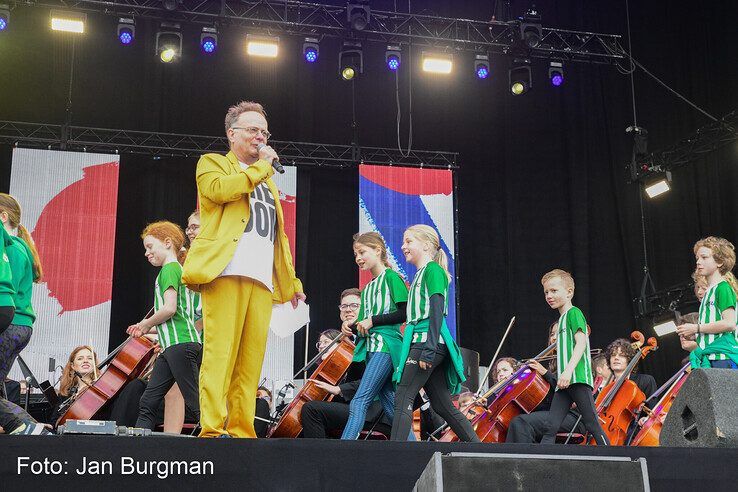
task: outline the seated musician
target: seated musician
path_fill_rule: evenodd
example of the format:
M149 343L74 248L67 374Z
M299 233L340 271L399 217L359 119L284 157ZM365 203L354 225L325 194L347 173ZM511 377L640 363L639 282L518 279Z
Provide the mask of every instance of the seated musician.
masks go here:
M514 357L500 357L494 364L489 376L488 385L490 389L496 384L510 377L517 370L519 363Z
M63 398L73 397L86 388L92 385L96 379L98 361L96 355L89 346L83 345L75 348L71 352L67 362L63 369L58 394Z
M355 376L356 370L360 371L365 364L352 364L347 373L346 382L336 386L320 381L315 381L316 385L334 395L333 401L310 401L303 405L300 417L303 429L303 438L327 438L329 434L339 436L348 421L349 415L349 403L358 388L361 378ZM355 322L357 317L360 304L360 293L357 288L345 289L340 296L340 318L342 322ZM380 403L376 400L370 406L367 412L363 429L368 430L374 427L374 431L390 436L391 422L384 417ZM341 333L337 330L325 330L320 336L317 347L320 352L330 344L333 339ZM376 421L381 414L380 421Z
M595 383L598 387L594 388L595 392L596 393L610 381L612 376L612 372L607 361L605 354L602 354L592 358L592 365L595 377Z

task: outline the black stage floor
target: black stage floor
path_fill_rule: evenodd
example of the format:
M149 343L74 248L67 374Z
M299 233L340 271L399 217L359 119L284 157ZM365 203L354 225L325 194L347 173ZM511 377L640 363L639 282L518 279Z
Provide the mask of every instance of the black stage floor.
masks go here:
M260 440L147 437L67 436L0 436L0 490L92 490L116 490L143 487L159 490L295 490L410 491L434 452L463 452L644 457L647 461L651 490L672 492L682 490L703 491L738 490L738 449L650 448L595 447L411 442L344 442L333 440ZM581 484L576 490L623 490L622 485L596 482ZM541 483L540 490L572 490L552 483ZM495 469L489 469L488 490L494 490ZM136 467L154 461L145 469ZM187 461L187 466L169 463ZM184 474L190 472L207 474Z

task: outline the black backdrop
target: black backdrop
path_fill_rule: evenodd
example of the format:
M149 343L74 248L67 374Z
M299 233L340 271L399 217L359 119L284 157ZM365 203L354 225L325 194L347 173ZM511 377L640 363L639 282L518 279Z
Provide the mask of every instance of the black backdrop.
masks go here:
M522 97L512 97L507 90L507 59L493 55L490 80L475 80L472 53L458 53L454 74L443 79L418 72L419 50L405 51L399 83L403 110L402 141L406 144L408 92L413 87L413 148L460 151L459 190L460 337L462 345L480 351L483 364L489 360L511 315L517 315L517 324L502 353L520 357L533 355L543 347L547 325L557 317L544 303L539 280L544 272L558 266L572 271L578 283L574 303L582 307L593 328L592 346L601 346L637 327L631 301L639 292L643 261L638 188L625 182L632 141L623 132L633 122L629 78L610 66L567 64L565 86L555 90L546 82L546 61L534 62L534 90ZM212 58L199 54L197 26L184 26L184 56L180 64L163 65L154 58L154 23L139 18L135 44L124 49L115 39L116 18L90 14L88 34L78 37L49 32L47 11L20 7L12 13L10 29L0 35L0 119L62 124L73 60L72 121L76 125L213 135L221 134L225 109L242 98L261 101L268 109L271 131L281 140L348 144L351 140L351 85L340 81L337 74L338 41L327 39L321 45L320 62L310 66L301 60L301 39L282 36L280 58L269 62L245 57L242 29L221 28L219 52ZM733 0L707 1L631 2L634 56L677 90L713 114L720 115L738 107L737 72L734 37L738 8ZM122 329L148 311L153 270L144 259L138 235L145 223L165 217L183 224L195 203L194 168L196 157L160 159L123 154L121 162L112 312L111 345L123 340ZM647 241L652 275L658 289L689 279L693 264L691 246L698 237L714 233L738 241L736 194L738 151L734 144L674 173L673 192L646 204ZM312 305L313 331L336 326L338 292L358 282L349 240L358 227L357 169L298 168L298 208L297 267ZM384 68L383 45L365 45L365 76L355 82L359 144L388 147L397 145L394 79ZM639 71L635 76L638 124L649 129L652 149L668 146L709 121ZM538 0L545 26L625 34L625 0ZM447 16L484 19L491 17L493 1L413 1L413 11ZM644 367L662 381L676 369L683 355L675 338L660 339L663 349L649 358ZM0 190L8 190L11 149L0 146ZM373 1L376 9L407 8L407 2ZM520 13L529 2L513 1L514 13ZM639 325L650 336L648 322Z

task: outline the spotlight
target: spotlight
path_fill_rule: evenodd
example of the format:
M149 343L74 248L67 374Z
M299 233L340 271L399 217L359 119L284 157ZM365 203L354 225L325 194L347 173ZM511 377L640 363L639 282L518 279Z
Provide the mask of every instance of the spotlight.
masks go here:
M200 45L203 52L207 54L211 54L215 52L217 48L218 42L218 32L216 28L212 27L203 27L201 32L200 39Z
M480 54L475 55L475 73L479 79L484 79L488 78L490 71L489 59L488 55Z
M156 35L156 52L161 61L165 63L169 63L177 60L181 57L182 45L182 37L179 24L162 22L159 30Z
M665 193L670 191L670 184L672 180L672 176L670 171L666 171L663 175L645 184L645 190L647 195L652 199Z
M339 72L342 78L347 81L352 80L358 75L363 74L363 53L361 43L345 41L343 44L342 50L339 54Z
M385 58L388 69L396 72L399 68L401 64L401 50L400 46L388 45L385 54Z
M10 14L8 5L0 4L0 32L6 29L9 23L9 18Z
M449 74L453 68L453 59L451 55L441 54L436 54L423 52L422 57L422 67L423 71L432 73Z
M119 40L121 44L126 45L130 45L135 37L135 24L133 18L119 18L117 29L117 35Z
M82 13L58 11L52 10L51 13L51 26L52 30L67 32L84 33L84 26L86 19L86 14Z
M278 56L279 42L279 38L275 37L257 36L247 35L247 54L260 57L276 58Z
M551 61L549 65L548 75L552 85L557 87L562 85L564 81L564 76L563 63L560 61Z
M162 0L162 3L165 10L169 11L173 11L177 10L177 9L182 2L182 0Z
M303 54L306 61L310 63L313 63L317 61L319 54L319 48L318 39L314 38L306 37L303 44Z
M351 28L358 31L364 30L370 22L371 10L368 0L362 1L355 1L347 3L347 19Z
M542 36L541 16L534 6L533 8L528 9L524 15L520 24L520 35L524 43L530 48L535 48L539 46Z
M532 88L532 82L530 60L526 59L516 59L513 61L513 65L509 70L509 86L512 93L517 96L525 93Z

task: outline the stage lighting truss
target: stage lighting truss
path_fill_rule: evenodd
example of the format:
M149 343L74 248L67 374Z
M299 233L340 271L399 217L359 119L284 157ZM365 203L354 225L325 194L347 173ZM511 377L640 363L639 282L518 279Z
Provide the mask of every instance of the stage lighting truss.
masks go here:
M217 50L218 42L218 30L214 27L203 27L201 31L200 38L200 46L202 51L207 54L213 54Z
M155 46L157 55L162 62L167 63L178 61L182 53L182 37L180 25L177 23L172 23L162 22L159 30L156 35L156 42Z
M0 4L0 32L6 30L9 24L10 13L9 6L4 4Z
M228 142L225 136L209 136L123 130L4 121L0 121L0 143L25 147L59 149L117 154L122 153L131 153L155 156L178 156L189 157L211 152L228 152ZM320 166L353 167L361 163L443 169L457 169L458 152L412 150L404 153L396 148L360 147L349 145L324 144L270 140L270 145L274 147L284 164L303 166Z
M117 36L121 44L125 46L130 45L133 41L135 37L135 24L134 19L130 18L119 18L117 29Z
M363 52L361 43L351 41L343 42L342 50L339 54L339 74L344 81L351 81L357 76L363 73Z
M32 5L45 8L76 8L118 16L157 19L161 21L211 24L216 17L221 26L226 25L260 30L273 34L344 38L351 29L348 5L338 6L292 0L288 1L266 0L224 0L217 2L203 2L199 0L183 0L174 11L167 11L161 1L153 0L36 0ZM518 22L484 21L451 18L371 9L371 20L361 32L362 41L398 45L409 43L426 50L449 50L496 54L511 54L515 45L520 43L522 23ZM525 56L544 59L559 58L565 62L614 63L625 60L627 56L618 35L556 29L541 27L538 47L529 49ZM9 4L27 5L20 0L15 0Z

